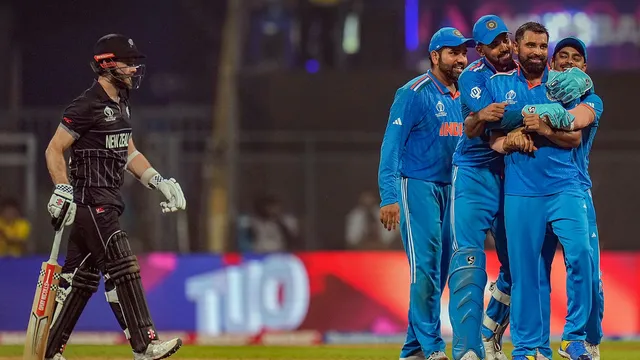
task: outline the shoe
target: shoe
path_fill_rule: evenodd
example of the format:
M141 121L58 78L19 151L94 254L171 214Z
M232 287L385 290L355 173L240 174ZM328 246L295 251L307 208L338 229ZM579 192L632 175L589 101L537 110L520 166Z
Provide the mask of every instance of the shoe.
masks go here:
M585 346L587 350L592 357L593 360L600 360L600 356L599 345L597 344L590 344L589 342L585 342Z
M426 360L426 359L423 352L421 351L419 351L407 357L401 358L398 360Z
M66 360L62 354L61 353L57 353L51 358L47 358L44 360Z
M462 356L460 360L481 360L475 352L471 350L470 350Z
M508 360L508 357L504 353L500 344L496 340L495 336L490 337L492 338L487 339L483 337L483 343L485 350L485 360Z
M173 339L164 341L162 340L152 340L144 353L138 353L134 352L134 360L157 360L166 358L174 354L182 345L182 340L178 338Z
M448 356L443 352L442 351L438 351L430 354L430 356L425 359L427 360L449 360Z
M586 348L583 341L570 341L562 340L558 353L564 358L574 360L593 360Z

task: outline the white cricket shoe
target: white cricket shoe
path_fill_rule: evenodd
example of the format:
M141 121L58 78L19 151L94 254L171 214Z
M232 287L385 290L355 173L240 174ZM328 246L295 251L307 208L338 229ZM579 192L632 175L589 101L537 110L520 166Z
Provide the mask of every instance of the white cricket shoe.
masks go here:
M152 340L144 353L138 353L134 352L134 360L157 360L166 358L174 354L182 345L182 340L178 338L176 338L169 340Z
M441 351L436 351L438 352L434 352L425 360L449 360L448 356L443 352Z
M61 353L57 353L51 358L44 359L47 360L66 360L62 354Z
M401 358L398 360L426 360L426 359L423 352L421 351L419 351L407 357Z
M485 360L508 360L508 357L504 353L501 346L497 343L494 336L490 337L492 338L487 339L483 337L483 343L485 350Z
M588 352L592 357L593 360L600 360L600 356L599 345L597 344L591 344L585 341L585 346Z
M474 351L470 350L468 352L464 354L460 360L481 360Z

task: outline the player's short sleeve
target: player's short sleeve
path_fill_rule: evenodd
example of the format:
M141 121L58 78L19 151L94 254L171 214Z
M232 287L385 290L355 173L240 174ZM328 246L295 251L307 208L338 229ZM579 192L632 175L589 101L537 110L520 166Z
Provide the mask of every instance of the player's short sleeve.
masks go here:
M93 125L95 120L90 106L79 99L77 99L64 110L60 124L60 126L69 132L76 140L86 133Z
M478 112L492 103L492 99L487 90L487 85L488 77L482 72L476 72L472 70L471 71L467 70L460 75L458 83L461 99L461 104L469 109L469 111L474 113Z
M585 105L589 107L594 111L595 115L594 125L597 126L599 125L599 121L604 109L602 100L599 96L594 93L590 93L583 98L580 105Z

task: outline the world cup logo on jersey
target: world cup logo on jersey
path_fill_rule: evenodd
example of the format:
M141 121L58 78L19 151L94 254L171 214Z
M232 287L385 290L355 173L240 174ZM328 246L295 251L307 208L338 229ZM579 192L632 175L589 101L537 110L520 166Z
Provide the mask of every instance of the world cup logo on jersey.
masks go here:
M517 95L516 94L514 90L509 90L505 95L505 102L508 104L515 104L517 101L515 99Z
M447 113L445 111L445 107L442 101L438 101L436 105L436 117L442 117L447 115Z
M106 106L103 112L105 116L105 121L109 122L111 121L115 121L116 119L117 118L113 115L115 114L114 110L107 106Z

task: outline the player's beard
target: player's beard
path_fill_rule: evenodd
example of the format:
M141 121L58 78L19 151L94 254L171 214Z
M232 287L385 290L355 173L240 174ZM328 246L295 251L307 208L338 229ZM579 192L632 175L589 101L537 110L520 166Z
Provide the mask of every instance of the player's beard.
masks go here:
M543 55L539 56L531 55L533 56L520 57L520 63L524 69L527 74L534 75L539 75L543 73L546 66L547 57ZM536 58L541 61L539 63L533 62Z
M441 61L438 65L439 71L444 74L449 81L453 82L457 82L459 76L464 68L464 64L458 62L451 64L446 64Z
M507 71L514 68L515 64L510 50L506 50L501 52L496 56L490 56L485 55L489 61L497 70L502 72Z

